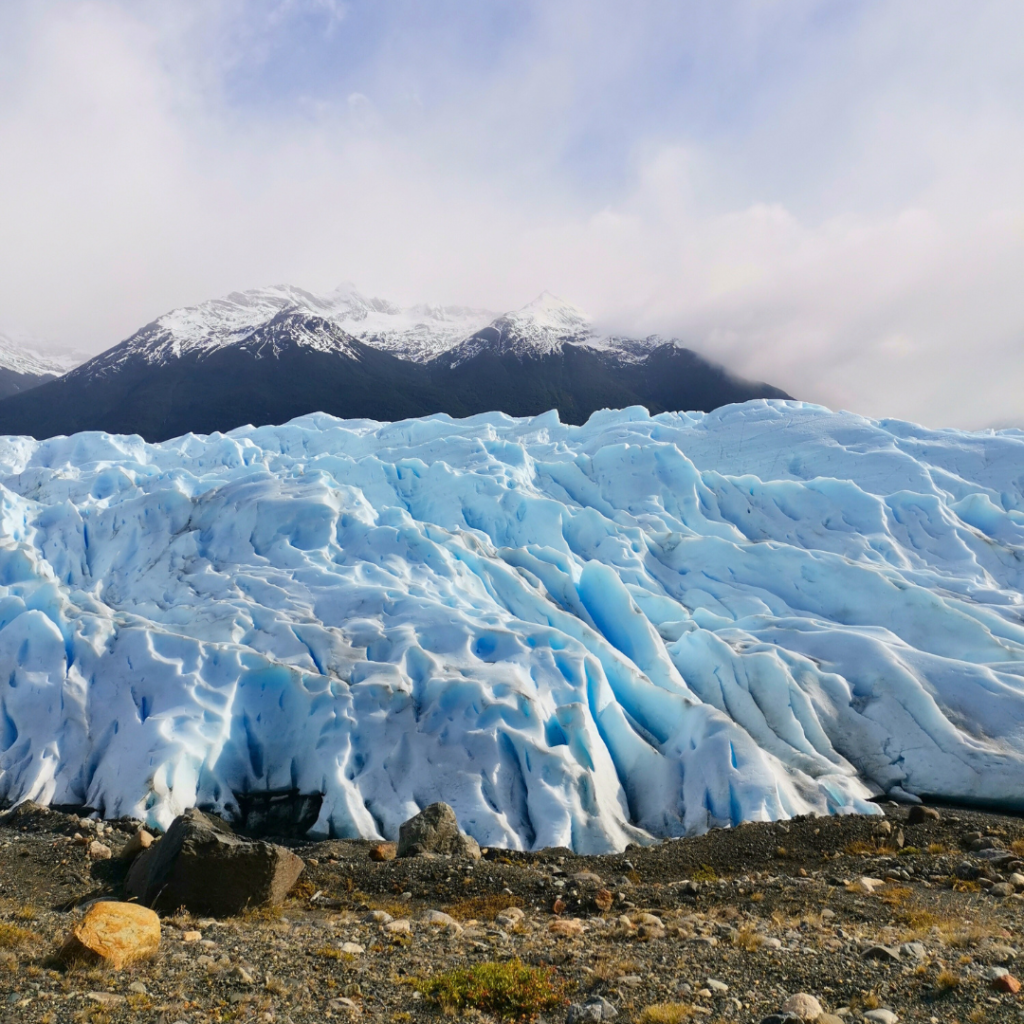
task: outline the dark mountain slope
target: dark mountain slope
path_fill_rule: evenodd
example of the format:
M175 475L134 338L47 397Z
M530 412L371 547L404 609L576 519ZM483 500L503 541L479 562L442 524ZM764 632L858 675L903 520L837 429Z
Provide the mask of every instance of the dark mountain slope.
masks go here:
M153 442L190 432L205 433L251 424L279 423L319 410L344 418L395 420L442 412L458 417L496 410L519 416L535 415L556 407L564 422L583 423L597 409L642 404L653 412L684 409L709 411L719 405L756 398L789 398L784 392L765 384L744 381L688 350L667 343L640 353L598 349L566 341L547 351L507 342L489 348L486 331L472 337L467 344L424 363L400 358L355 339L331 320L293 309L280 312L241 341L216 347L169 351L165 336L149 325L132 338L54 381L0 401L0 433L44 437L90 430L140 434Z

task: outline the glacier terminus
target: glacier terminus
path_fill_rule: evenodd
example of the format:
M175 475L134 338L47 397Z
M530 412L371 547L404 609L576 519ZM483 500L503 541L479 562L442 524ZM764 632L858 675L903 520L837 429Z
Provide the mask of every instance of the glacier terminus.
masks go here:
M523 420L496 413L457 420L441 415L390 423L309 415L285 424L147 443L137 436L84 433L42 441L0 437L0 800L80 805L165 827L183 809L197 804L234 815L241 794L286 788L324 796L314 834L395 838L400 823L437 799L453 805L462 827L484 845L525 849L562 845L588 854L725 825L811 813L872 812L875 796L932 797L1024 810L1024 432L933 430L780 400L759 400L698 414L599 411L582 426L566 426L552 413Z

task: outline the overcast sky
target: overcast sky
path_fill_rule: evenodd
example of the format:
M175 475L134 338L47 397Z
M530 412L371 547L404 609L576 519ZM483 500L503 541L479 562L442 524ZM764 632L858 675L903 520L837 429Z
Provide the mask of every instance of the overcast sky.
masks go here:
M547 289L580 305L610 328L674 335L741 372L768 380L803 398L874 415L969 427L1024 423L1024 4L1017 0L746 0L352 0L4 0L0 5L0 319L58 343L98 352L172 307L279 281L324 291L345 280L388 297L513 308Z

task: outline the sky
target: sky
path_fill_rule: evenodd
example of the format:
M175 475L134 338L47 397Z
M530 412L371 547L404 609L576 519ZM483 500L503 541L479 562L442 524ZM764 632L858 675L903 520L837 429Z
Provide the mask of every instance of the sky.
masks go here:
M969 428L1024 424L1024 5L1017 0L632 0L7 0L0 4L0 324L14 325L53 345L100 352L171 308L276 282L327 291L343 281L402 302L451 302L506 311L548 290L584 308L606 329L672 336L739 372L775 383L797 397L874 416Z

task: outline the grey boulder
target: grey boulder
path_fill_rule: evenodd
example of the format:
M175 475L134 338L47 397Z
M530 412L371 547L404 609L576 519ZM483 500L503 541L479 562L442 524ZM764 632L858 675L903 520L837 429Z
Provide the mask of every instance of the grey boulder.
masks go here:
M461 832L453 809L445 803L440 802L430 805L400 826L397 856L402 857L429 855L447 855L480 859L481 853L477 841Z
M221 822L196 810L189 810L174 820L162 839L136 857L126 879L126 895L159 912L172 912L182 907L196 914L218 917L238 914L248 908L281 902L297 880L304 867L302 859L283 847L260 841L251 841L235 835Z

